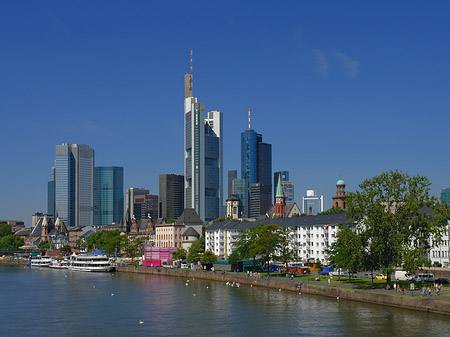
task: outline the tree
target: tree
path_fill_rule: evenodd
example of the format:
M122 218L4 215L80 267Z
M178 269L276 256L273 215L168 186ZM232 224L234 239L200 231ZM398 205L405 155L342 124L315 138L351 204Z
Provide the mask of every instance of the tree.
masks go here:
M50 243L47 241L41 241L38 246L39 249L41 250L50 249Z
M62 252L67 253L71 253L71 247L68 245L66 245L60 248L61 253Z
M211 251L207 251L203 253L201 260L202 263L211 264L209 263L214 263L217 259L216 255L212 252Z
M242 260L240 256L238 251L236 250L234 250L228 257L227 262L230 264L237 264Z
M339 207L334 206L329 209L325 211L318 213L318 215L337 214L346 212L345 211L345 210Z
M446 226L447 220L450 214L448 207L439 203L437 199L429 194L429 188L431 184L427 177L418 175L411 177L407 174L396 170L384 173L362 182L359 186L360 190L348 193L346 197L347 208L346 213L356 223L356 232L362 240L364 251L372 264L380 267L387 274L387 285L391 283L391 273L396 266L401 266L404 261L417 263L423 255L418 254L413 252L420 248L423 254L427 255L431 247L431 238L434 244L438 244Z
M200 239L194 242L189 249L189 253L187 257L187 261L189 262L193 262L201 260L201 258L205 250L205 238L203 235Z
M262 255L263 260L266 264L267 269L267 273L269 276L270 270L269 265L270 261L274 259L277 255L276 256L277 251L281 248L281 239L282 237L281 232L281 228L277 225L274 224L264 225L257 239L256 244L255 251Z
M24 245L24 240L23 238L13 234L8 234L8 235L0 237L0 246L3 246L17 248Z
M122 249L128 256L132 258L132 263L134 263L134 259L137 257L142 255L143 246L144 242L147 238L148 237L138 237L126 236L122 236L121 245L120 245Z
M327 251L329 255L329 262L339 268L347 269L351 273L355 273L361 268L363 260L363 256L361 253L362 247L359 235L347 225L340 225L336 240Z
M298 256L297 252L298 248L297 243L295 239L295 230L289 227L284 227L279 229L279 236L280 234L279 243L279 248L277 254L277 259L284 263L287 271L288 263L297 260Z
M3 237L12 234L12 226L7 224L0 224L0 237Z
M253 258L253 271L257 270L256 269L256 256L261 254L260 249L257 243L260 234L264 226L263 222L257 225L241 232L237 240L234 244L234 248L235 256L232 257L238 260Z
M182 248L178 248L175 252L172 253L172 259L175 260L182 260L182 261L186 260L187 254L186 250Z
M97 249L107 250L108 254L116 251L120 251L122 244L124 239L120 236L119 230L107 231L109 230L102 230L104 231L99 231L88 236L82 246L88 250Z

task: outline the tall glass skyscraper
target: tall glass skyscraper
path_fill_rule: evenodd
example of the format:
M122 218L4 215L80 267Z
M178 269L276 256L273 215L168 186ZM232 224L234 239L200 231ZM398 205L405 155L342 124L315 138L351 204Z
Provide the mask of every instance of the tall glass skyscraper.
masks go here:
M293 183L289 181L289 171L277 171L279 172L274 172L273 176L274 180L274 205L275 203L276 187L278 183L279 178L281 178L281 186L283 190L283 194L285 198L285 204L288 205L292 205L294 202L294 185Z
M222 113L218 111L209 111L205 117L205 111L203 103L197 102L197 98L193 97L192 82L192 73L185 75L184 130L185 135L184 140L184 168L185 208L193 208L198 214L203 221L210 221L222 216L223 212L223 131L223 120Z
M104 226L111 225L113 222L120 223L124 216L124 204L123 181L123 167L117 167L114 166L110 167L96 167L94 177L94 226Z
M66 225L71 226L75 225L84 226L93 225L93 191L94 169L94 150L88 146L83 144L74 144L65 143L56 146L55 173L55 212Z
M249 216L249 185L247 180L245 179L234 179L232 182L232 195L238 197L240 201L239 206L239 212L238 216L241 218L248 218Z
M262 135L249 128L241 133L241 178L247 180L249 187L249 217L256 217L265 214L269 209L271 204L272 186L272 148L271 144L262 142Z

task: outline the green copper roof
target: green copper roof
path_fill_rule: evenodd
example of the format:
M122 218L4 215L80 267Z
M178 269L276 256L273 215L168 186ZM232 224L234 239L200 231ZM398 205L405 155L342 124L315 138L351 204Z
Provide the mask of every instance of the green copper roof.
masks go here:
M279 174L279 176L277 186L276 197L284 197L282 188L281 183L281 174Z
M344 180L341 179L337 181L336 185L345 185L345 184Z

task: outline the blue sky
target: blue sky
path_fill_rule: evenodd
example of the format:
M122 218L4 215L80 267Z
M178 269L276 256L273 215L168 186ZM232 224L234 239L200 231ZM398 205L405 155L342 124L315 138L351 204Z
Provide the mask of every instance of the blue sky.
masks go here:
M307 189L315 189L325 197L325 207L329 209L339 175L343 175L348 190L355 190L362 181L386 170L397 169L430 177L432 194L438 195L443 187L450 187L450 156L448 147L450 135L450 3L445 1L423 2L345 2L323 1L317 4L295 1L277 3L273 1L244 2L238 1L92 1L86 2L36 1L4 2L0 4L1 61L0 66L0 123L2 132L0 178L0 219L23 219L29 226L33 212L47 210L47 183L50 179L56 145L65 142L86 144L96 150L96 166L124 166L125 187L148 187L151 193L158 193L158 176L165 173L183 173L183 75L189 71L189 51L194 48L194 95L210 110L221 110L224 115L224 184L228 169L240 169L240 134L247 126L247 109L252 108L252 126L273 148L273 170L289 170L298 203Z

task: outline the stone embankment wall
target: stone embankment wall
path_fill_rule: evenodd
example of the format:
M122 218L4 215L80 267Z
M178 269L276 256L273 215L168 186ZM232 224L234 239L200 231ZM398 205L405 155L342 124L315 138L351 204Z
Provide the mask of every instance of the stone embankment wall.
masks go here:
M27 259L0 259L0 265L6 266L10 266L25 265L29 262L28 261Z
M331 286L332 287L306 283L301 283L301 293L325 296L358 301L399 307L450 315L450 302L423 297L415 296L415 297L399 295L379 293L374 291L361 290ZM157 275L204 279L225 282L237 282L241 284L245 284L276 289L298 292L298 282L292 282L273 278L269 279L265 278L255 278L242 275L237 275L230 273L225 274L200 271L194 271L187 269L153 268L117 267L117 272L124 272L141 273Z

